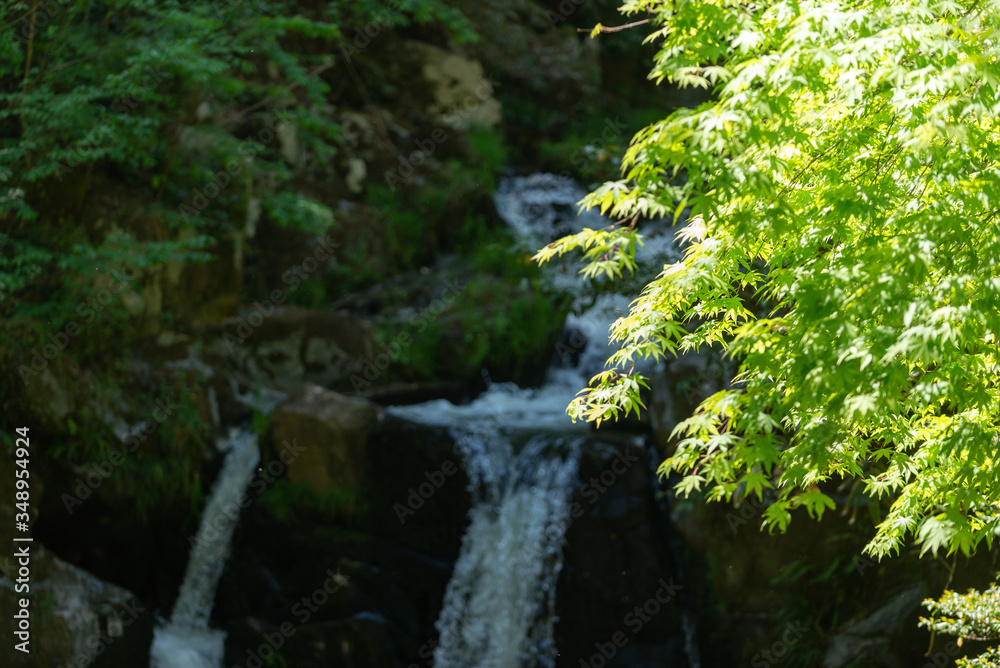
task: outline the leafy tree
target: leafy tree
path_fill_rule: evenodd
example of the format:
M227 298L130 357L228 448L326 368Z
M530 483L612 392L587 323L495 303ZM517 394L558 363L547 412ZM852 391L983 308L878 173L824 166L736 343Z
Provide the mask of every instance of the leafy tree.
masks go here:
M579 248L586 252L585 274L612 277L632 268L642 220L689 213L679 237L686 245L683 261L665 266L611 329L620 349L568 409L572 418L601 422L641 408L636 360L719 346L740 366L732 386L710 397L675 430L679 446L659 471L685 474L677 489L685 494L707 487L709 499L731 498L738 489L772 500L764 518L768 527L784 529L798 506L817 518L835 505L820 485L835 478L861 478L869 495L893 500L866 551L879 556L897 551L909 536L926 550L970 553L984 540L990 545L1000 529L1000 482L995 465L1000 437L1000 383L997 338L1000 328L1000 166L998 37L1000 6L976 0L785 0L763 3L728 0L627 0L621 9L626 15L646 14L659 48L650 78L710 89L712 100L694 109L681 109L636 134L622 162L623 180L605 183L583 201L620 221L612 230L590 230L559 240L535 255L542 262Z
M357 53L376 36L416 24L459 41L475 37L462 15L439 0L312 2L283 0L14 0L0 3L0 368L0 404L8 414L42 411L41 400L55 393L40 375L53 363L57 382L71 396L104 400L117 395L130 396L137 411L153 403L136 396L137 376L122 364L147 323L130 317L123 298L97 301L121 290L126 276L136 290L187 263L215 259L229 265L258 213L266 224L321 232L333 225L331 207L303 193L313 181L323 181L342 142L333 104L343 104L334 88L366 63ZM126 459L127 474L115 476L115 487L138 500L132 508L142 515L182 497L197 505L204 448L197 411L181 411L186 417L171 421L139 456ZM100 412L83 409L56 424L45 456L64 465L102 462L121 444ZM165 289L159 325L181 330L189 323L177 313L185 300L214 299L218 290L172 294ZM163 387L157 398L172 396L173 387ZM296 145L298 157L281 148Z
M302 3L282 0L123 0L100 2L76 0L28 0L0 3L0 317L0 331L10 346L0 350L19 361L74 314L74 306L95 293L95 267L143 269L172 262L203 261L228 252L222 244L241 232L252 208L263 210L276 225L323 231L333 223L330 208L298 192L294 184L306 169L328 163L337 153L340 129L329 109L330 76L343 76L361 36L432 21L459 41L475 38L462 15L439 0L417 0ZM277 134L293 133L302 158L298 164L281 153Z
M932 613L929 619L921 618L920 625L937 632L959 636L958 646L962 645L962 639L1000 641L1000 588L994 583L986 592L972 590L963 595L946 590L938 601L930 600L924 601L924 605ZM955 664L961 668L980 668L1000 666L1000 648L993 647L977 657L958 659Z

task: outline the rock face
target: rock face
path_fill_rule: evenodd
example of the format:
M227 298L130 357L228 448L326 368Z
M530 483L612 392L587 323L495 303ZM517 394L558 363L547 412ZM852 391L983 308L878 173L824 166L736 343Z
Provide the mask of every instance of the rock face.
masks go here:
M493 96L493 86L485 75L481 64L476 60L470 59L429 44L411 41L406 44L413 62L420 63L423 77L431 92L431 99L425 111L453 129L466 130L474 126L495 127L501 120L501 105Z
M559 666L576 668L581 665L634 666L686 666L681 602L685 592L683 583L677 578L663 524L652 495L651 454L642 437L617 437L613 434L586 443L580 469L580 486L575 492L571 506L571 518L564 548L564 567L558 584L556 641L560 649Z
M809 518L803 509L796 510L786 533L761 531L762 515L768 505L753 498L737 503L707 503L697 500L675 502L671 522L680 540L685 571L697 609L704 665L732 665L749 662L753 665L771 665L782 657L835 668L854 665L889 667L923 665L921 655L928 643L928 633L918 627L919 603L927 592L943 586L946 574L938 562L919 559L914 551L877 562L861 552L869 538L870 526L842 512L828 511L820 522Z
M367 473L366 451L367 431L382 414L380 407L365 400L346 397L313 384L304 384L292 393L287 400L276 409L273 416L274 441L284 448L294 448L296 456L288 462L288 480L307 484L315 491L322 491L332 486L345 486L356 489L363 484Z
M824 658L824 668L842 668L860 661L866 665L881 666L892 668L903 665L899 659L892 651L892 634L906 624L927 594L926 588L921 585L909 589L897 595L887 604L868 616L852 624L833 639Z
M276 308L268 303L261 308L225 322L220 329L213 330L210 350L228 366L249 380L287 393L303 382L312 382L328 386L350 387L349 376L361 372L374 351L372 335L364 322L343 313L295 308Z
M367 400L350 398L311 384L305 384L296 390L274 412L272 426L275 445L295 444L297 455L288 465L288 480L305 484L318 493L340 487L362 501L355 510L358 524L365 532L398 541L403 545L441 557L454 558L469 507L466 476L461 469L460 455L447 431L414 425L403 420L385 417L381 408Z
M0 664L9 668L48 666L139 666L148 663L148 649L152 634L152 616L132 593L61 560L36 543L31 544L30 607L31 620L30 655L14 650L11 642L5 642L0 650ZM12 560L4 563L4 575L0 577L0 613L5 620L11 620L18 608L18 599L26 595L15 590L16 568Z
M289 665L360 666L380 668L428 664L437 636L434 626L455 558L458 554L470 501L454 442L446 430L423 427L387 415L369 401L349 398L308 383L296 390L273 413L272 434L276 450L286 441L296 441L296 455L287 463L287 481L276 482L272 496L280 497L278 485L286 482L305 488L318 499L337 489L347 489L358 502L346 515L336 516L315 507L300 508L276 521L270 488L244 510L231 561L220 584L216 614L227 621L227 665L256 665L278 655Z

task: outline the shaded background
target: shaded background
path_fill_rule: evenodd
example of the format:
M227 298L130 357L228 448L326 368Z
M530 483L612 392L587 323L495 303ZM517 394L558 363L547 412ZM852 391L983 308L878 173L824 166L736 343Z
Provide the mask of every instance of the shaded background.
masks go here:
M646 80L655 47L641 44L649 26L589 38L592 25L624 23L613 2L448 1L368 2L9 2L0 11L0 440L0 523L5 537L14 528L15 427L30 427L33 654L0 648L4 666L146 666L155 618L169 617L206 498L222 463L214 440L236 425L260 434L261 457L216 599L211 626L228 632L226 665L325 666L430 666L443 593L458 551L470 503L460 469L418 507L411 489L458 459L449 432L385 417L380 406L440 398L468 402L493 381L537 386L553 358L580 351L563 326L570 300L539 282L539 272L497 213L493 196L505 176L551 171L589 187L618 176L618 162L635 131L702 96ZM652 471L670 448L669 429L728 377L715 355L678 360L659 370L643 421L603 427L581 465L581 481L598 477L638 441L640 457L593 502L582 486L573 497L586 511L569 528L557 594L559 665L921 665L930 638L916 627L919 600L939 593L953 568L955 589L986 584L994 564L988 554L973 563L918 561L912 553L878 566L860 554L882 509L862 501L849 486L834 491L847 510L818 524L801 517L783 537L759 533L761 508L668 499ZM681 583L683 592L634 629L627 616L656 595L662 581ZM16 565L1 556L0 604L6 628L16 605ZM322 604L302 605L332 581ZM627 645L606 649L620 631L629 631ZM401 523L399 503L415 511Z

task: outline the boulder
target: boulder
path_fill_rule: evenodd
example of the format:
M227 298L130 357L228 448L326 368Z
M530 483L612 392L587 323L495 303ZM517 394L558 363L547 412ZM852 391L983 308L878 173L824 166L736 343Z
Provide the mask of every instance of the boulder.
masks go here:
M30 546L30 591L26 594L15 589L18 577L14 560L7 558L0 576L0 613L5 620L11 620L19 609L19 598L30 598L30 655L14 650L12 642L5 642L0 652L0 665L10 668L42 666L73 666L79 668L98 666L146 665L152 634L152 616L132 593L121 587L101 580L87 572L63 561L43 548L40 543L23 543Z
M655 457L639 435L607 434L587 440L583 447L578 484L570 506L570 521L563 549L563 568L558 581L556 640L560 653L557 665L574 668L583 665L634 666L686 665L681 601L685 593L683 582L677 578L663 523L653 496L653 478L650 457Z
M293 443L298 455L288 464L287 473L289 481L305 484L318 493L338 490L358 500L354 521L368 533L394 540L402 545L437 557L452 558L456 557L470 502L466 491L467 479L461 467L460 454L447 430L421 426L385 416L381 408L366 400L347 397L311 384L305 384L296 390L275 410L272 421L272 434L277 448Z
M914 613L928 593L924 585L918 585L898 594L890 602L869 615L847 627L843 632L834 637L824 658L824 668L842 668L849 665L856 665L860 662L867 666L882 666L886 668L895 668L902 665L900 657L892 651L893 634L910 624Z
M297 456L288 463L287 475L290 481L304 483L319 493L335 485L357 489L364 483L367 472L366 439L367 431L381 415L382 409L367 400L350 398L307 382L295 390L284 403L274 410L272 426L275 444L291 444L299 449Z

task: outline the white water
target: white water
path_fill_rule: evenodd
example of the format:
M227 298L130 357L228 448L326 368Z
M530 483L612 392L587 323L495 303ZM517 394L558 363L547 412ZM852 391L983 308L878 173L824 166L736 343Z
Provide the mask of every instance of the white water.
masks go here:
M467 528L436 626L440 636L434 656L435 668L519 668L523 666L554 667L556 650L553 638L556 583L562 567L562 545L568 519L571 494L577 482L580 437L568 444L555 434L573 430L565 411L568 385L548 385L537 390L522 390L511 384L495 384L475 401L460 407L443 400L388 409L394 414L420 422L450 427L462 454L473 503ZM519 435L542 432L520 448L514 447ZM580 423L575 430L587 429Z
M556 649L553 640L556 583L562 566L561 548L569 513L570 494L577 477L579 446L574 444L556 454L550 439L540 438L529 443L518 455L499 435L486 442L473 435L457 436L472 480L473 506L459 559L447 588L440 617L436 625L441 637L433 658L436 668L519 668L523 666L555 666Z
M587 385L591 377L602 370L607 359L616 350L608 342L610 324L627 313L628 299L620 295L606 294L599 296L588 309L579 315L569 314L564 329L573 333L556 350L556 363L547 370L545 381L540 388L521 388L512 383L495 383L470 403L460 406L443 399L416 405L391 407L393 414L421 423L441 426L456 427L484 435L504 428L522 431L587 432L590 426L582 422L572 423L565 409L580 389ZM571 365L570 356L577 358Z
M523 177L512 177L501 179L494 197L494 202L498 213L521 240L536 249L558 237L577 232L585 228L597 229L607 226L610 222L594 211L588 210L578 214L580 201L587 193L582 187L570 178L548 173L538 173Z
M523 249L533 252L556 239L584 230L608 228L613 221L602 216L594 209L580 211L579 203L587 193L581 186L568 177L547 173L538 173L523 177L509 177L500 180L494 199L497 212L514 233ZM652 270L649 279L662 270L664 264L678 262L683 256L674 238L673 220L660 220L642 222L638 229L642 241L636 252L636 261L648 271ZM576 295L590 293L592 289L589 283L581 279L578 274L583 265L578 254L551 261L550 266L557 270L548 272L546 280L555 289ZM685 214L679 219L678 224L686 222Z
M445 400L390 408L392 413L422 423L450 427L461 450L473 501L469 523L436 626L441 636L433 660L437 668L513 668L554 666L557 652L553 639L556 585L562 566L562 549L572 491L577 482L579 442L564 444L558 435L589 430L587 423L571 423L565 408L590 377L601 370L613 349L607 344L610 324L627 313L628 298L606 293L584 311L567 317L564 340L541 388L525 389L510 383L493 384L473 402L459 407ZM495 197L496 208L524 246L535 249L561 235L608 225L608 221L591 212L577 217L577 203L586 193L572 180L549 173L502 180ZM567 260L547 274L551 286L573 294L584 294L584 285ZM511 437L540 433L518 452Z
M530 668L555 666L556 652L553 637L556 583L562 566L562 549L572 491L576 487L580 439L567 444L558 436L588 431L586 422L571 423L566 407L615 350L608 342L610 324L628 313L629 297L606 293L594 299L587 296L593 289L575 274L580 261L565 259L548 270L546 280L554 288L577 296L577 312L568 316L555 359L541 388L522 389L511 383L493 384L472 403L457 406L445 400L389 408L391 413L422 423L450 427L461 449L473 499L470 520L436 626L441 636L434 657L436 668ZM502 180L494 199L498 211L525 247L535 249L561 235L609 225L609 221L591 211L577 217L578 201L586 194L573 180L548 173ZM636 259L658 272L664 262L673 262L680 257L670 233L651 235ZM526 434L536 435L519 452L513 442Z
M210 629L208 624L219 579L229 553L231 539L237 523L240 502L259 462L257 435L233 430L229 438L219 443L220 448L228 452L205 509L195 538L183 581L169 623L155 629L150 655L150 668L222 668L226 632Z

